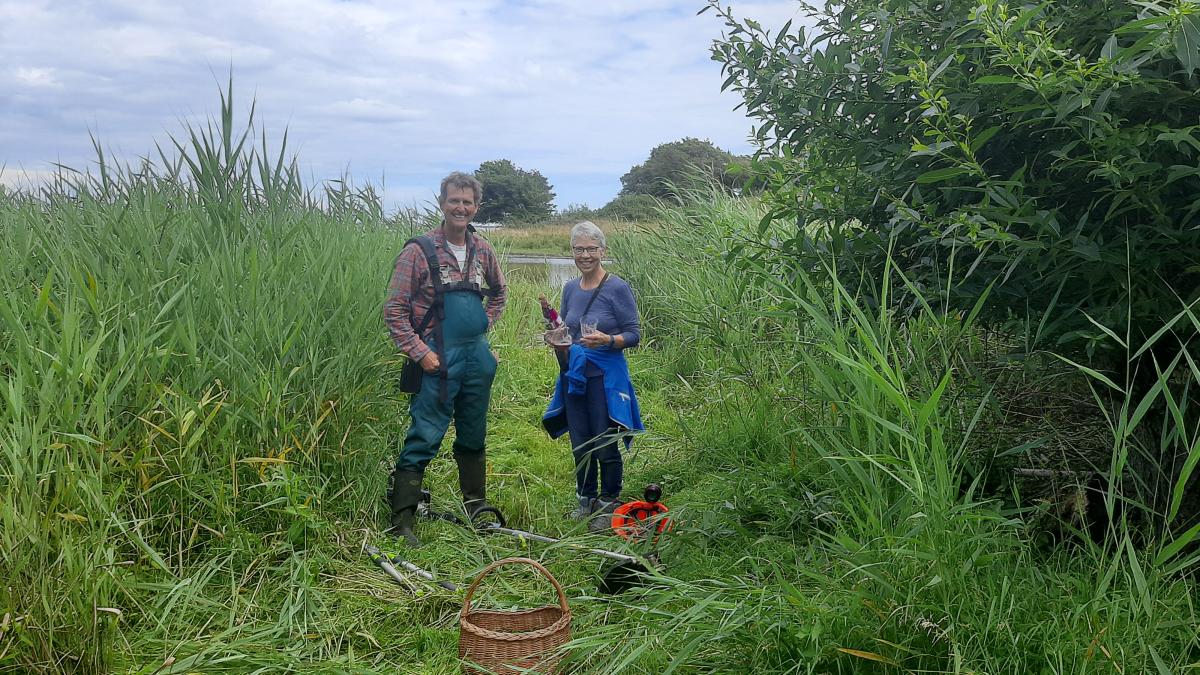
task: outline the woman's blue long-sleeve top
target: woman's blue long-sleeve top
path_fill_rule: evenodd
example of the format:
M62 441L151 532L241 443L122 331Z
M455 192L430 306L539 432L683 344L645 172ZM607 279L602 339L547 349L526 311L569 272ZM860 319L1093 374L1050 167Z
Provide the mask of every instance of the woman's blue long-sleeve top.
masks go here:
M610 335L622 337L624 349L635 347L640 341L640 323L635 299L628 283L617 275L609 273L609 277L599 289L599 294L586 313L597 323L597 330ZM596 290L581 290L581 278L575 278L565 284L562 292L561 315L568 328L574 342L578 344L580 337L580 322L584 311Z
M563 398L567 393L582 394L588 377L603 374L609 417L619 427L633 431L644 430L623 350L604 346L594 349L579 345L580 324L584 311L596 290L580 289L581 278L567 281L562 294L562 316L575 344L570 348L568 365L562 377L558 378L552 399L543 418L543 424L552 437L556 438L567 431ZM597 330L612 336L620 336L625 350L640 343L640 322L635 299L628 283L612 273L600 288L587 313L597 325Z

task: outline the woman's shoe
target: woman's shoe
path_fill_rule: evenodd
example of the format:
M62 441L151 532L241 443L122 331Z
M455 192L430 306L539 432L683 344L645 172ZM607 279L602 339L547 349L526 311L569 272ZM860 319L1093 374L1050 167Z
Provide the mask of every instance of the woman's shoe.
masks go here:
M578 504L576 509L570 513L568 517L574 521L582 521L587 519L593 512L593 505L595 501L595 497L588 497L577 495L577 500Z
M607 500L602 497L595 500L593 508L588 525L589 531L593 533L606 533L610 531L611 527L612 516L615 511L621 504L620 499Z

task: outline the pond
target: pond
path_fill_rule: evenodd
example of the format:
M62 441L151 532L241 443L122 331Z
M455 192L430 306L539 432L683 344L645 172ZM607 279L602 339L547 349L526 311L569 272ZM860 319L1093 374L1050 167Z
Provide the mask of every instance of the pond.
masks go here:
M576 277L579 273L572 258L541 255L525 255L516 254L503 256L503 265L506 275L522 278L541 283L546 283L554 289L559 289L570 279ZM604 260L605 267L612 264L613 260Z

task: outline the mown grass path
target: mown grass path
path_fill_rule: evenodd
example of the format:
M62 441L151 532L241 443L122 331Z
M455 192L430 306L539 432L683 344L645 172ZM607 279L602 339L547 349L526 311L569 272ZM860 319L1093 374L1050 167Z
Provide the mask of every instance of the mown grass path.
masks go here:
M558 371L550 350L540 343L540 312L536 300L537 292L553 292L517 279L511 288L510 304L492 339L501 360L491 406L489 437L489 499L503 511L512 526L601 547L628 550L619 538L588 535L582 526L564 516L573 506L574 482L569 443L565 438L552 441L539 423ZM411 672L457 672L457 614L464 593L450 593L431 584L421 584L426 595L418 597L394 584L365 557L352 555L339 562L338 572L329 579L349 617L389 615L370 631L396 662L411 658ZM420 521L419 533L427 545L415 550L405 550L373 527L357 533L356 543L369 542L391 550L446 579L464 586L487 562L514 555L531 557L545 564L565 587L576 618L576 634L587 634L588 626L624 617L625 609L595 592L602 560L564 547L528 546L508 537L482 537L443 521ZM647 481L666 481L668 503L675 503L669 450L680 445L670 407L654 377L655 348L651 347L628 352L649 432L636 440L632 452L626 454L625 494L635 498ZM554 600L550 587L527 574L499 578L494 600L505 606L537 606ZM446 511L460 508L455 466L446 451L431 466L426 480L437 507ZM381 474L371 478L383 486L384 469L393 449L381 449ZM403 414L403 405L398 403L396 413Z

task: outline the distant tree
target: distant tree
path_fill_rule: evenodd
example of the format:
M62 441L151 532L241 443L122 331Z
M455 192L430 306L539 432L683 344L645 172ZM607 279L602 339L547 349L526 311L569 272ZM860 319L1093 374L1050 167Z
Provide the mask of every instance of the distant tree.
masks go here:
M573 223L592 219L598 214L597 210L592 209L585 204L581 204L575 203L557 211L554 215L554 221Z
M689 137L660 145L654 148L645 162L634 167L620 179L622 184L620 195L642 194L660 198L675 197L672 186L685 183L692 174L710 176L723 185L735 188L741 181L729 171L730 164L745 162L736 156L714 145L709 141Z
M659 209L661 204L658 198L645 194L621 194L596 212L601 217L610 219L645 222L659 219Z
M476 219L480 222L534 222L549 218L554 211L552 203L555 195L547 179L537 171L526 171L514 165L509 159L486 161L473 173L483 185L483 197Z

